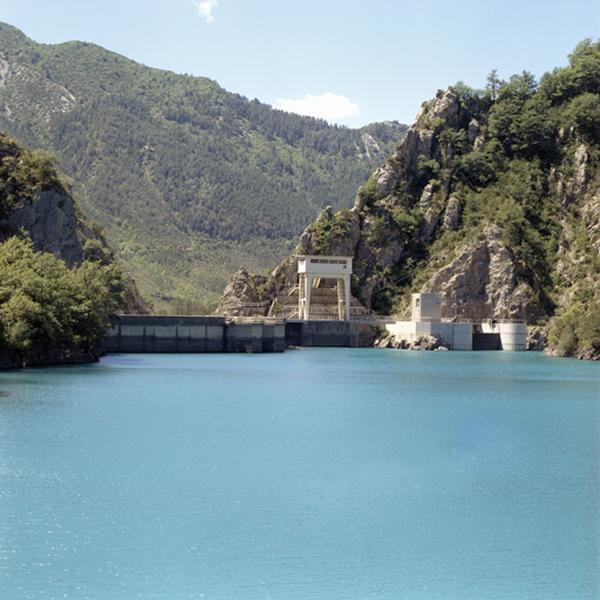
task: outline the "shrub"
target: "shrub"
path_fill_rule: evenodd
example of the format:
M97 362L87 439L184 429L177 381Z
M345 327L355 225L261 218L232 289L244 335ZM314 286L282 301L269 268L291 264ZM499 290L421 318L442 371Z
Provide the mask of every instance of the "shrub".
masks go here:
M51 348L61 349L75 347L85 352L94 352L111 315L117 310L122 296L123 288L120 269L113 265L103 265L98 262L86 261L71 271L62 260L49 253L34 251L30 240L12 237L0 245L0 324L1 338L5 349L20 357L22 363L28 363L28 353L36 350Z

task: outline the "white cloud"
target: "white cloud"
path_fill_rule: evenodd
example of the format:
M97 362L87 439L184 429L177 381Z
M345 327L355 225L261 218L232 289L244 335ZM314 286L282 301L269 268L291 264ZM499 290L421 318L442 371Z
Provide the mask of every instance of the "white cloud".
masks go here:
M216 18L214 13L218 5L218 0L195 0L194 4L198 12L198 15L202 17L207 23L211 23L215 22Z
M307 94L302 99L278 99L275 103L275 108L303 115L316 117L325 119L329 121L338 121L359 114L360 110L358 105L345 96L336 94L329 92L318 95Z

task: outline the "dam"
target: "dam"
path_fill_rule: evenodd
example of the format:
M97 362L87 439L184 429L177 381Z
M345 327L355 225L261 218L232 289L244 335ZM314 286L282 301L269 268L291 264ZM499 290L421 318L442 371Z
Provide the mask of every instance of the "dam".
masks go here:
M183 353L240 352L260 353L265 352L283 352L288 346L317 347L355 347L368 344L370 330L374 332L374 327L357 322L334 320L306 321L262 318L258 317L238 317L233 319L217 316L174 316L118 315L113 320L102 343L102 351L107 353Z
M282 352L289 347L362 347L371 346L377 334L383 330L409 342L421 336L436 336L449 350L497 350L520 351L526 349L527 327L524 323L510 322L488 323L424 321L358 320L353 321L335 320L323 320L273 319L256 317L240 317L229 319L219 316L176 316L118 315L113 320L103 340L101 348L104 353L215 353L230 352L261 353Z
M413 293L411 305L412 315L409 321L397 321L389 317L381 317L369 311L358 315L353 311L350 281L352 270L352 256L299 256L298 263L297 309L285 316L268 316L252 314L245 316L195 316L119 315L114 318L100 348L106 353L194 353L239 352L258 353L283 352L286 347L352 347L371 346L380 332L409 344L425 337L435 338L448 350L500 350L519 351L527 349L527 324L519 321L501 321L490 319L486 321L450 320L442 318L442 293ZM334 294L317 296L324 291L316 286L323 280L333 280L335 287L328 291Z

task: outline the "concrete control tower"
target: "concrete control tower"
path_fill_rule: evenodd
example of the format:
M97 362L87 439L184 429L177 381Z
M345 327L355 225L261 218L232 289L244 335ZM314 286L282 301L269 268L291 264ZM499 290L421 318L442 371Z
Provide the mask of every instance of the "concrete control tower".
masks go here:
M303 320L310 320L311 293L314 281L321 279L337 279L338 303L338 319L350 321L350 314L351 292L350 288L352 271L352 257L341 256L307 255L298 257L299 292L298 297L298 310L299 318Z

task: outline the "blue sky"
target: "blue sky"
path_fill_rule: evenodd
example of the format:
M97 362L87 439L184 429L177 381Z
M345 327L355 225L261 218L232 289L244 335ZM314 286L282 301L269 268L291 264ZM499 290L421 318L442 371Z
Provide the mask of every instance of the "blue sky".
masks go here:
M213 78L228 90L297 112L310 112L353 127L377 120L395 119L411 123L422 101L431 97L437 90L460 80L478 88L484 85L487 72L496 67L504 78L525 68L537 75L566 62L568 54L583 37L600 37L600 0L301 0L0 0L0 20L16 25L36 41L50 43L77 39L96 43L148 65Z

